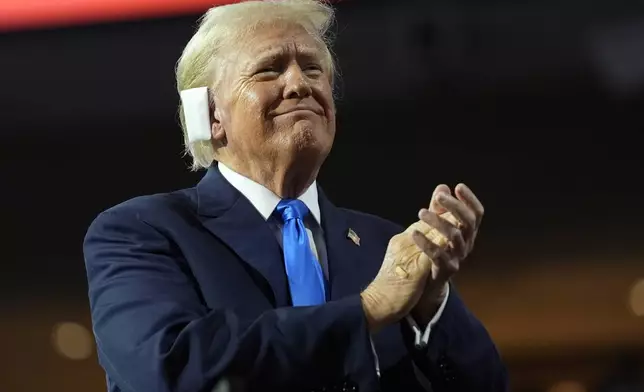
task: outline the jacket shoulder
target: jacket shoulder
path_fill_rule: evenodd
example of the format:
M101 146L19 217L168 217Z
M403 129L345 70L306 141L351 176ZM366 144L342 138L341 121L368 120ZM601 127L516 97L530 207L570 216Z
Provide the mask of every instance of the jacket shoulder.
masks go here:
M90 226L90 229L98 224L109 222L114 223L118 222L121 223L139 221L150 223L172 217L177 215L184 216L189 213L195 213L196 207L194 187L171 192L140 196L128 200L111 207L100 213L94 220Z

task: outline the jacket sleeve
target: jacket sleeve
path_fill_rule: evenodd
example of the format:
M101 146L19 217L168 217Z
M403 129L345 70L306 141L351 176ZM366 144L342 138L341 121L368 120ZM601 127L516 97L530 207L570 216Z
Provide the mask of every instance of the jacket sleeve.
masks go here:
M90 226L84 242L84 251L89 287L90 306L99 359L110 380L118 385L121 390L132 392L187 392L210 391L222 377L242 378L248 390L309 389L320 387L332 380L356 382L361 390L376 389L377 379L367 326L359 296L353 296L319 306L271 309L252 318L240 315L230 309L208 309L202 301L180 252L169 239L139 217L135 211L112 209L100 215Z
M450 295L442 315L431 333L427 347L420 350L414 347L409 347L418 370L417 376L422 377L431 384L432 392L457 392L468 391L489 392L509 392L509 383L506 368L494 344L485 328L466 307L453 285L450 285ZM410 328L406 328L406 333L411 335Z

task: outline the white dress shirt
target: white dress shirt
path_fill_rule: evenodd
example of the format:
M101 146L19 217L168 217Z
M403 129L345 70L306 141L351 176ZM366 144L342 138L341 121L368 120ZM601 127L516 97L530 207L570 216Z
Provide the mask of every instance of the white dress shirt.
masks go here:
M218 163L218 167L223 177L236 189L245 196L272 228L281 247L282 244L282 222L272 215L281 199L271 191L262 185L234 171L221 163ZM316 181L298 198L307 206L310 212L304 221L311 248L321 265L326 278L328 279L328 262L323 230L321 225L322 219L319 205ZM414 333L414 345L420 349L426 347L432 328L439 320L443 312L449 296L449 287L447 295L433 318L428 324L423 331L410 315L406 318ZM378 358L374 348L374 353L377 370L379 375Z

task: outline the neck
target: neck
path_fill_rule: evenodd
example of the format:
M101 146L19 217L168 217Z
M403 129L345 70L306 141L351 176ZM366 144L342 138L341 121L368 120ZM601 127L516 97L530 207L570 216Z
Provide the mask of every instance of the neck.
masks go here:
M264 186L282 199L295 199L304 193L311 185L315 181L319 171L319 165L308 165L301 163L295 163L288 165L278 165L265 163L259 164L236 162L225 162L222 160L221 162L236 172Z

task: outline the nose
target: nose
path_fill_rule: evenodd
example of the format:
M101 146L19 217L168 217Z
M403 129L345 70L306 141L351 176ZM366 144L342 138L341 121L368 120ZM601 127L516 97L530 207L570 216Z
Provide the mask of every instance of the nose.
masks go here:
M308 79L298 64L290 67L285 76L284 99L301 99L312 95L312 90Z

